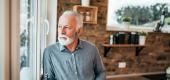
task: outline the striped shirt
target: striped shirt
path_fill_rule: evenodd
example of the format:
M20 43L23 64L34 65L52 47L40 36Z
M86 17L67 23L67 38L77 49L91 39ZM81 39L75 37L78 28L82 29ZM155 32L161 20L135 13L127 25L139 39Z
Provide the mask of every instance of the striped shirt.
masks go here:
M105 80L106 78L106 76L105 69L100 56L99 53L98 49L95 46L88 42L83 40L79 40L79 43L76 49L73 53L69 52L69 50L65 48L65 47L61 45L57 42L57 43L48 47L44 50L43 61L43 68L44 72L43 74L44 80Z

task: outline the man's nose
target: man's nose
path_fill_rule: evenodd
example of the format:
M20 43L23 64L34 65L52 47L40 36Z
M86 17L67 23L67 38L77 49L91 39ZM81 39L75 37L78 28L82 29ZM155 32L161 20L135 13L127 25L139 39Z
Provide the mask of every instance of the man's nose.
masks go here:
M61 34L65 34L66 33L64 27L60 27L62 28L60 30Z

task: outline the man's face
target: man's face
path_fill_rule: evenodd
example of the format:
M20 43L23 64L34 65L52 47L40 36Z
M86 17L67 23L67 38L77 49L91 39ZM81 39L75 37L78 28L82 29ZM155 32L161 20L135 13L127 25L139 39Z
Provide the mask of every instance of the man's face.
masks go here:
M63 45L67 45L71 43L76 39L77 35L76 29L77 25L75 16L62 16L59 20L58 31L58 33L59 37L58 35L59 43L60 41Z

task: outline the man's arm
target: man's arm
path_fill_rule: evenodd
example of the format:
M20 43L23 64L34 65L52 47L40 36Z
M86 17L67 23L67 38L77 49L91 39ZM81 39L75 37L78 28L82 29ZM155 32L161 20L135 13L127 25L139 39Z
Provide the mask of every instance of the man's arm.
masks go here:
M95 76L95 80L106 80L106 75L105 68L102 61L101 56L100 57L99 52L97 48L95 54L96 52L95 56L94 65Z
M54 74L52 69L52 65L51 67L52 63L50 56L50 52L49 49L46 48L44 51L43 58L43 80L55 80Z

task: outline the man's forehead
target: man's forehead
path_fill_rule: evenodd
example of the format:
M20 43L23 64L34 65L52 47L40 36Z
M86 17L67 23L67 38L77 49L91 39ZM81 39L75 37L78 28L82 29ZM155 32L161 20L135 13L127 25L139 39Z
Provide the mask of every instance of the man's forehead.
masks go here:
M65 16L61 16L59 19L59 26L61 24L65 24L72 23L76 22L76 17L74 16L68 15L64 15Z
M62 19L76 19L76 16L74 15L63 15L59 18Z

